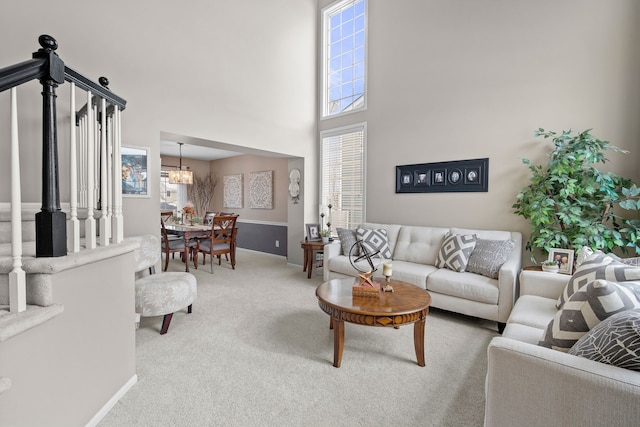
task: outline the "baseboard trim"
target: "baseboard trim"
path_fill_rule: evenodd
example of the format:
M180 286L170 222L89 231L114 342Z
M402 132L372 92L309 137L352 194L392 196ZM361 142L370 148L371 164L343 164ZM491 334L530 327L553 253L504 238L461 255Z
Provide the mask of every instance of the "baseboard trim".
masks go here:
M86 425L86 427L96 427L100 421L104 418L115 405L137 382L137 374L136 374L121 387L118 391L94 416Z

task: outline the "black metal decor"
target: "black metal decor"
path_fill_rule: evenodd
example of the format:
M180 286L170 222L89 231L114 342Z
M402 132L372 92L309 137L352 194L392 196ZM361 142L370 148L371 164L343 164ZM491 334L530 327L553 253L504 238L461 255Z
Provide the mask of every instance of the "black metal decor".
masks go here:
M396 193L424 193L447 192L488 192L488 158L477 159L396 166Z

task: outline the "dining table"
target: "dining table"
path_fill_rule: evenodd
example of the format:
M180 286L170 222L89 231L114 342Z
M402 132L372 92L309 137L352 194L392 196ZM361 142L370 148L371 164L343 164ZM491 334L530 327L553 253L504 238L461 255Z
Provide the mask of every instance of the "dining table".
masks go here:
M189 247L189 242L195 238L205 239L210 237L212 232L211 225L197 224L192 225L180 224L164 224L168 234L181 236L183 238L185 246L185 254L188 254L187 248ZM189 273L189 257L185 255L185 271ZM235 250L236 246L234 241L232 245L235 257ZM237 236L237 226L234 235ZM197 252L194 256L198 256Z

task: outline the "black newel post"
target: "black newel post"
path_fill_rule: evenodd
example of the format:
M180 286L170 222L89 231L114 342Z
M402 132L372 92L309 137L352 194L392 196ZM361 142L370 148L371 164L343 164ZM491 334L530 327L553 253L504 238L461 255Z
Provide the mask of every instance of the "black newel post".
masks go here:
M51 257L66 256L67 250L66 215L60 208L57 138L56 101L55 87L64 82L64 63L55 52L58 46L56 40L50 36L43 35L38 39L42 48L33 54L33 58L46 59L44 73L40 79L43 89L43 117L42 186L42 210L36 214L36 257Z

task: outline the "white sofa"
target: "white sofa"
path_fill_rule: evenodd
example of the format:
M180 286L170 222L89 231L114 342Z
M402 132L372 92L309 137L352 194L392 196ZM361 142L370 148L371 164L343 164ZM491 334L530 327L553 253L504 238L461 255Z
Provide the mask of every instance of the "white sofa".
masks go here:
M515 300L518 276L521 266L522 237L519 232L454 228L410 226L391 224L364 223L360 227L367 229L386 229L392 257L393 278L419 286L428 290L432 298L432 307L490 320L498 322L500 331L508 318ZM500 269L498 279L494 279L478 274L466 272L457 272L444 268L435 267L437 256L445 236L449 232L453 234L476 234L478 238L490 240L514 240L514 248L506 261ZM351 265L348 255L343 254L340 242L335 241L324 246L324 280L358 275ZM382 276L381 267L376 275Z
M513 425L546 426L640 426L640 372L613 366L537 345L542 337L544 330L557 312L555 304L571 276L567 275L524 270L520 276L520 294L502 335L493 339L488 348L488 367L486 383L485 426L509 426Z

